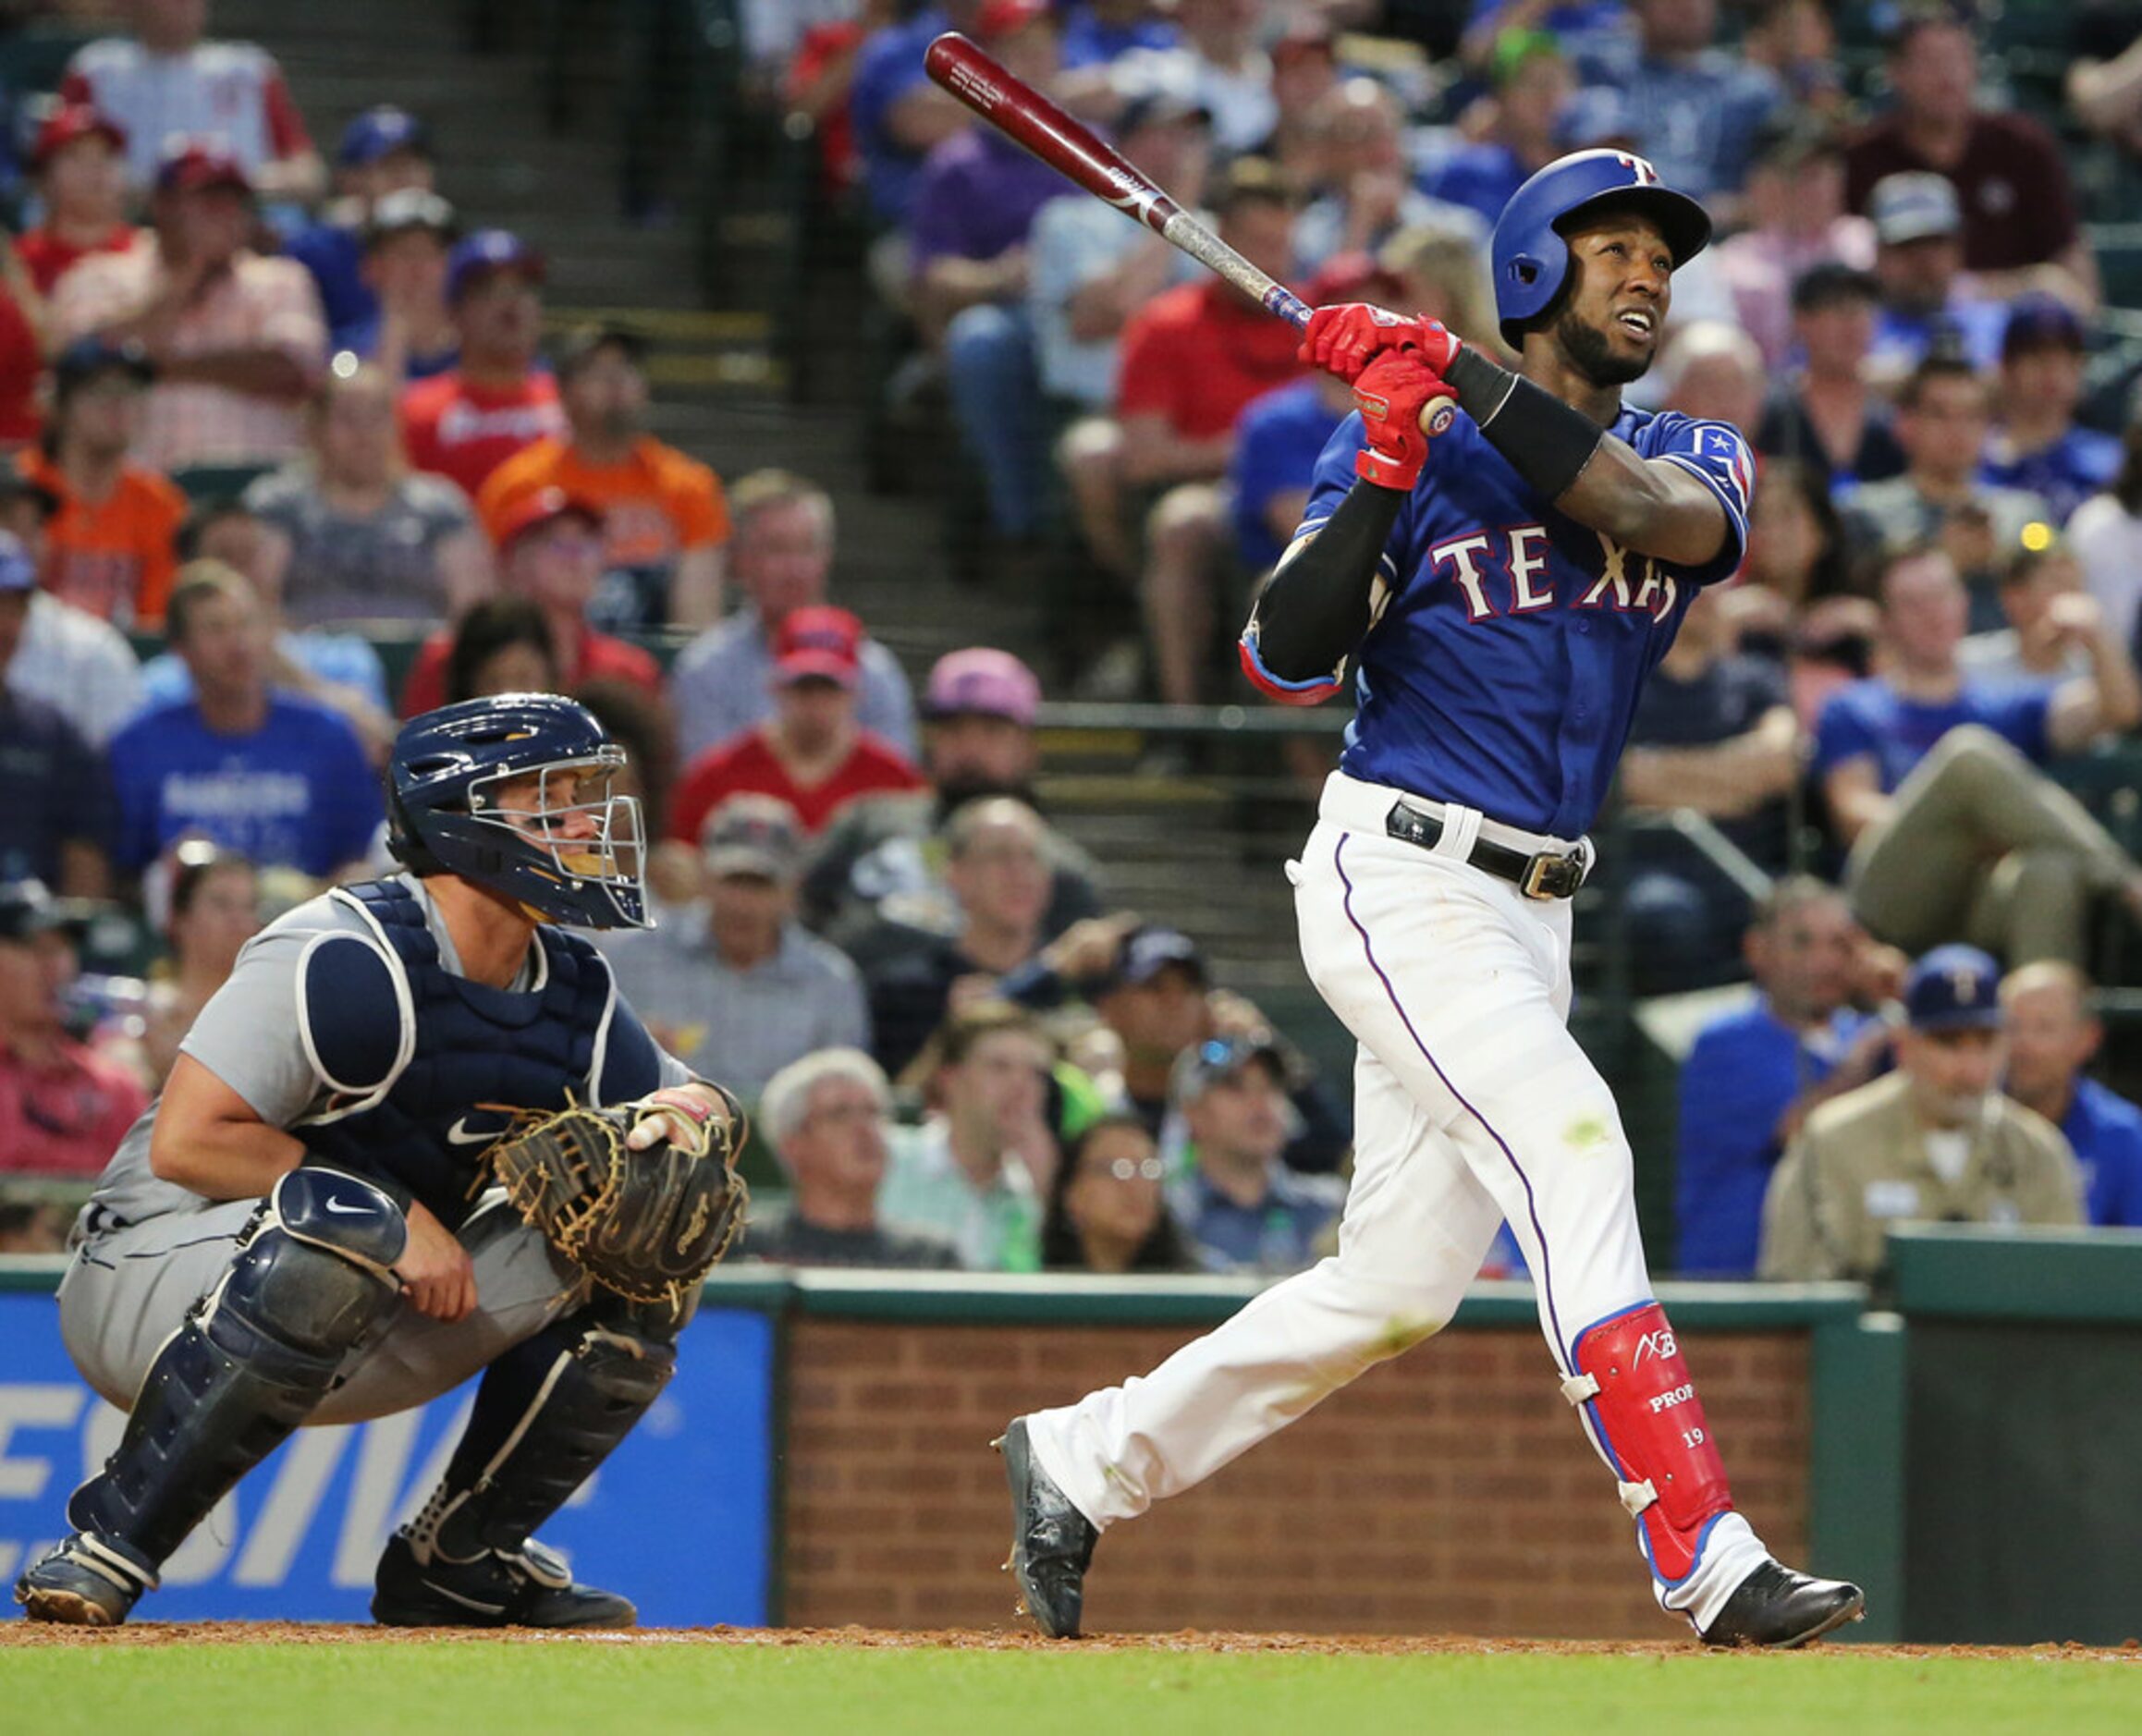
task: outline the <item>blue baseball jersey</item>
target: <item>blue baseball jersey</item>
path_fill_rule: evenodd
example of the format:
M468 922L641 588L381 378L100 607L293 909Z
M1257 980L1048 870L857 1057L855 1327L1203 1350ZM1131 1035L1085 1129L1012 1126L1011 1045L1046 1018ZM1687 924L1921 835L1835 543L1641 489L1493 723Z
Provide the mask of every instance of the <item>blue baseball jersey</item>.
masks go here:
M1669 459L1699 479L1720 502L1726 529L1718 555L1699 568L1680 568L1621 546L1543 501L1463 414L1436 438L1426 471L1400 513L1380 564L1389 593L1355 654L1356 714L1347 731L1340 766L1354 777L1475 808L1506 825L1571 838L1589 828L1610 785L1646 676L1668 648L1697 588L1732 574L1742 560L1755 467L1751 446L1730 425L1624 408L1610 430L1644 458ZM1300 534L1322 525L1354 484L1354 458L1365 443L1360 416L1349 414L1319 456ZM1304 699L1337 691L1337 679L1293 689Z

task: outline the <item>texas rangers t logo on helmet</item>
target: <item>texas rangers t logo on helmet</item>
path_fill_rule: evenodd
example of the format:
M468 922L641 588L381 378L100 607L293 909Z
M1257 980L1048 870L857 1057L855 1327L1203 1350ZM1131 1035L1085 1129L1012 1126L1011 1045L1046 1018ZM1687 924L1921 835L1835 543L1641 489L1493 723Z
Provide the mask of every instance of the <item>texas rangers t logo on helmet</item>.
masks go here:
M1630 169L1643 185L1657 185L1660 180L1652 164L1643 157L1628 153L1617 153L1617 161Z

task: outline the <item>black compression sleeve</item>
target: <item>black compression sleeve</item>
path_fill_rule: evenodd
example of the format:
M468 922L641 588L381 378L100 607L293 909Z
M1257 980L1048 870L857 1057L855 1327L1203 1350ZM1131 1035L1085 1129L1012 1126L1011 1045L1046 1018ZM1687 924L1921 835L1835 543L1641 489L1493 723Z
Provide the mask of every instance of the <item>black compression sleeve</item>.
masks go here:
M1369 629L1371 584L1406 492L1358 480L1310 544L1279 568L1256 602L1252 625L1259 662L1267 672L1283 681L1304 682L1328 678L1353 650Z
M1455 355L1444 373L1463 409L1474 419L1484 437L1511 462L1522 479L1551 503L1575 481L1603 439L1605 431L1584 413L1532 382L1493 361L1468 346Z

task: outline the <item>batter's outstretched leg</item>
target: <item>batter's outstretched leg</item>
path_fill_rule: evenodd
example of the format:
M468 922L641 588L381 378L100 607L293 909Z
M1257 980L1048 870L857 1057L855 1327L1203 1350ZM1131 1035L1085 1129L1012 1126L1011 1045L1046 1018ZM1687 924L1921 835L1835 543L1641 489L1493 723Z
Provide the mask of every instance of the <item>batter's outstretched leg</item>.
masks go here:
M304 1167L283 1177L224 1278L157 1353L136 1399L121 1442L100 1473L73 1493L66 1512L73 1534L22 1574L15 1592L30 1619L94 1627L118 1625L144 1592L156 1588L160 1567L228 1490L314 1410L348 1360L399 1306L398 1286L390 1269L407 1240L404 1219L393 1201L368 1180L324 1168Z
M575 1312L499 1356L485 1372L468 1426L441 1482L416 1519L389 1540L377 1571L373 1614L383 1625L625 1629L637 1621L635 1607L621 1595L573 1583L564 1559L532 1536L622 1442L674 1373L676 1338L686 1317L660 1305L639 1306L614 1298Z

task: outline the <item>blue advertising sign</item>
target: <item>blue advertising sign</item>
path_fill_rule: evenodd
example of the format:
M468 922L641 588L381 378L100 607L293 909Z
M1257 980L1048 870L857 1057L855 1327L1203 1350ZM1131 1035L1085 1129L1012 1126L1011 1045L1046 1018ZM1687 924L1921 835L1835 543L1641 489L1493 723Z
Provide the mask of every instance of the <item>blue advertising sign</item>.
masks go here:
M684 1332L676 1376L631 1436L539 1534L569 1557L577 1577L631 1597L644 1625L765 1624L769 1617L775 1323L760 1312L708 1308ZM378 1553L396 1526L413 1514L439 1478L468 1415L474 1383L420 1410L356 1425L301 1430L249 1475L171 1559L141 1615L165 1620L276 1619L365 1621ZM124 1416L92 1394L76 1373L60 1341L55 1303L48 1293L0 1293L0 1589L63 1532L66 1496L103 1463L123 1430Z

